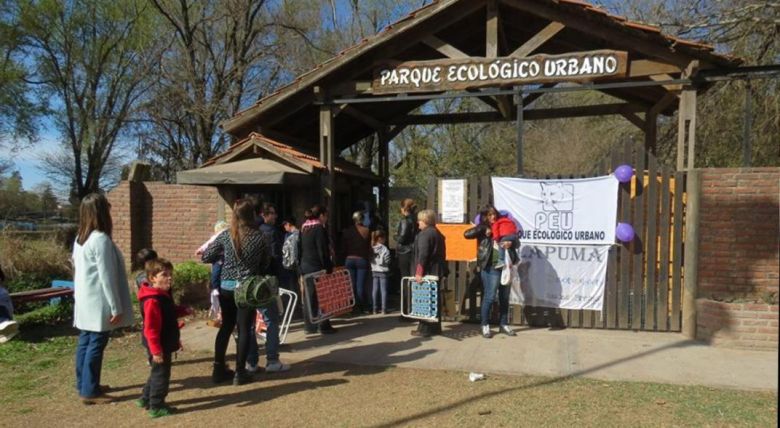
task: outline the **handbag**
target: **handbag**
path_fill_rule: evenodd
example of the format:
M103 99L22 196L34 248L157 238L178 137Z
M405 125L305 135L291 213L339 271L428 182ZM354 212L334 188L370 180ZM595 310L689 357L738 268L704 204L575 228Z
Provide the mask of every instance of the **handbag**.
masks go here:
M277 299L279 295L279 286L278 277L271 275L254 275L238 282L234 291L234 297L237 307L242 308L266 308L273 304L277 304Z

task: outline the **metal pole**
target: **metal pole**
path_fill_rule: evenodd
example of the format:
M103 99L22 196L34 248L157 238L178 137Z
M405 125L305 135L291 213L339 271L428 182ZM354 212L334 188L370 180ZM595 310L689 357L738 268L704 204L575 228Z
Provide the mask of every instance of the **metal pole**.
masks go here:
M743 136L743 167L750 167L752 163L752 143L751 139L752 127L752 107L751 86L749 81L745 81L744 119Z
M516 121L517 142L516 149L517 175L522 176L524 172L523 163L523 128L524 124L523 119L523 86L517 86L515 89L515 100L517 108Z

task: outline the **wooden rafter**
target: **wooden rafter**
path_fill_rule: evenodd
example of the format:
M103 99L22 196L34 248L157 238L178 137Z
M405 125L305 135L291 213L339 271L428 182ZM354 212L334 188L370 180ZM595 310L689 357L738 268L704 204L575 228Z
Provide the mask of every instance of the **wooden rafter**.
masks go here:
M459 59L460 58L467 58L470 56L453 46L439 38L433 35L429 35L422 39L423 43L436 50L445 56L449 58Z
M644 107L629 103L614 103L588 106L542 109L535 109L525 110L523 114L523 120L538 120L577 117L597 116L644 112ZM470 113L435 114L425 115L410 115L396 119L393 123L409 125L435 124L474 123L497 122L515 120L511 117L506 118L496 112L474 112Z
M535 35L528 40L521 46L514 51L510 56L519 57L523 57L527 56L553 37L565 27L565 25L557 21L553 21Z
M636 126L640 129L644 131L645 129L645 121L634 113L632 112L625 112L620 114L627 119L630 122Z
M382 122L373 117L354 107L353 106L344 104L345 105L343 112L359 120L372 128L376 130L384 130L387 126Z

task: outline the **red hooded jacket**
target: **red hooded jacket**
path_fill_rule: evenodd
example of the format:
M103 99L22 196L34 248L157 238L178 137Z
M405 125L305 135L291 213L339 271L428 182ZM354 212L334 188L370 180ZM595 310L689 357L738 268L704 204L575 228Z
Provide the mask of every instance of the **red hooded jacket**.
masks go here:
M175 318L187 315L189 311L185 307L173 305L173 301L169 292L151 286L145 279L139 288L138 298L142 305L143 331L144 342L152 355L160 355L166 352L174 352L180 348L179 337L179 325ZM164 308L166 300L172 310L168 311ZM170 312L168 317L173 319L166 319L166 312Z
M512 220L507 217L499 217L491 226L492 237L497 243L502 238L509 235L513 235L517 233L517 229L516 224Z

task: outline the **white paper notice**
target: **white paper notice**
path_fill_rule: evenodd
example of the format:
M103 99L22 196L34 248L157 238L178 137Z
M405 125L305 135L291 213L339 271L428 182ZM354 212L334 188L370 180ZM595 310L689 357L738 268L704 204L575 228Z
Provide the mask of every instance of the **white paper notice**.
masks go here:
M466 180L462 179L455 180L440 180L441 189L440 198L440 212L443 223L463 223L465 220L465 196Z

